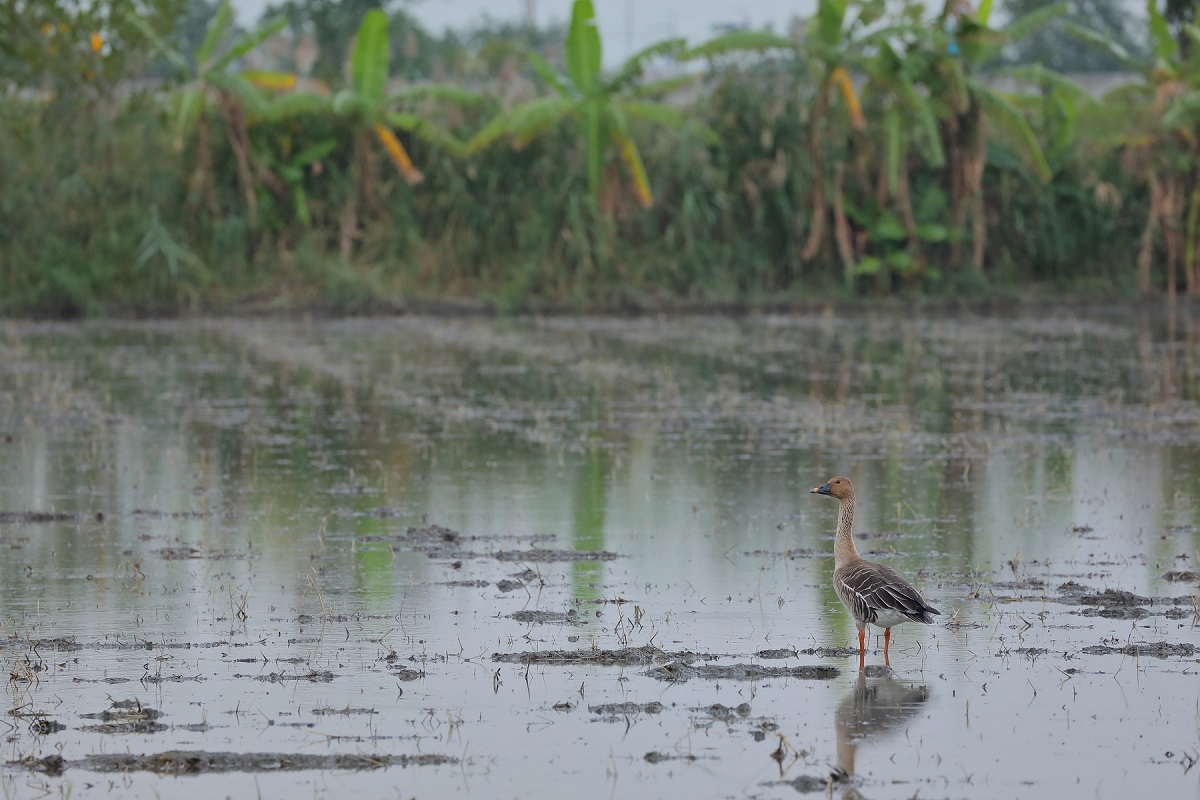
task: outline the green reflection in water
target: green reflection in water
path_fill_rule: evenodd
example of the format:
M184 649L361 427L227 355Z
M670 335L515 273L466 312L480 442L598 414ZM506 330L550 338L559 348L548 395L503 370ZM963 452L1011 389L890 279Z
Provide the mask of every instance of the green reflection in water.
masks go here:
M573 509L572 547L577 552L592 552L605 550L605 527L607 514L611 460L605 448L595 442L587 448L581 467L577 470ZM604 562L596 560L583 560L572 563L572 594L575 600L584 603L601 598L604 569ZM590 604L583 613L591 615L592 609Z
M839 318L492 321L419 319L315 324L235 322L197 325L9 326L0 336L0 435L0 496L5 510L57 510L81 514L80 524L0 530L17 554L0 568L9 585L19 585L23 561L51 579L117 573L127 560L152 565L171 538L238 555L253 541L255 559L300 589L318 551L347 590L386 603L404 581L428 581L429 559L408 549L352 545L363 537L394 534L428 514L431 522L460 521L466 534L487 533L502 506L508 531L569 531L574 550L623 549L639 520L653 519L654 546L669 554L692 532L692 507L701 499L726 519L790 517L798 505L789 479L801 467L812 482L845 471L867 492L858 530L887 536L864 540L904 573L969 573L1080 541L1075 527L1114 537L1108 575L1130 562L1149 575L1196 567L1200 528L1197 392L1198 328L1189 317L1084 316L1057 321L1040 314L1002 318L912 318L884 314ZM635 474L633 455L643 439L656 442L654 497L672 496L674 505L646 510L642 491L612 492L614 472ZM582 602L606 595L604 563L581 560L570 565L572 598ZM726 541L687 556L712 560L711 574L730 581L737 569L720 557L748 527L739 522L715 525ZM835 511L802 506L815 536L831 534ZM848 622L824 576L814 592L844 630ZM379 506L405 508L403 520L354 517ZM194 518L133 519L137 510L198 515ZM314 536L328 517L330 538L323 552ZM98 511L108 516L103 526L85 521Z

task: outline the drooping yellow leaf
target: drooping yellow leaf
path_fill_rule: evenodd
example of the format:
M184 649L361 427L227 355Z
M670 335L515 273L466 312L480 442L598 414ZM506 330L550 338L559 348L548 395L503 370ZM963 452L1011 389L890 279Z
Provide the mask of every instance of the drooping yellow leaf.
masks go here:
M632 138L625 135L615 137L619 147L619 151L629 170L638 199L643 208L651 208L654 204L654 200L645 169L639 152Z
M374 130L378 139L401 174L410 185L415 185L423 180L423 174L416 169L406 150L390 128L380 124L374 124Z
M861 130L865 129L865 121L859 99L848 71L843 67L837 67L830 73L829 84L836 86L842 94L853 124L856 129Z
M253 84L263 88L272 90L289 91L295 88L296 82L296 77L294 73L258 70L245 70L240 74Z

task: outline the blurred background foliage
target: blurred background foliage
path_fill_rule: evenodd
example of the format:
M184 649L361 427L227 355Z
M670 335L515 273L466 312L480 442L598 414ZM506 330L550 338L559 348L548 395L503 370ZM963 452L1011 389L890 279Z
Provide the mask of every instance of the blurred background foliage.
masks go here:
M445 304L508 310L657 308L712 304L782 304L860 296L1011 297L1047 292L1123 297L1137 293L1200 294L1196 231L1200 230L1200 89L1193 2L1148 0L1137 18L1118 0L990 4L821 0L816 14L781 31L733 30L706 42L661 41L614 68L602 68L591 0L563 4L570 23L546 29L490 20L438 35L424 29L403 5L367 0L286 0L245 29L215 0L18 0L0 7L0 313L55 316L310 308L349 313ZM1109 75L1092 85L1074 73Z

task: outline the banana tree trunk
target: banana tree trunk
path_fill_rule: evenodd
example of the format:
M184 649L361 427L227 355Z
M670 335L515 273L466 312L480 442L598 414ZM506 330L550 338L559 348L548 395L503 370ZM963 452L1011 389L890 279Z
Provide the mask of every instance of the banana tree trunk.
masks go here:
M973 211L972 228L972 268L982 273L986 231L986 222L983 217L982 180L986 163L985 126L982 111L976 99L972 96L968 108L961 113L951 114L943 127L951 201L951 220L954 231L965 232L968 213ZM963 255L961 238L952 245L951 256L954 263L961 263Z
M213 173L209 126L206 119L202 115L197 124L197 153L196 164L188 182L189 194L194 198L203 197L208 209L208 216L214 220L220 217L220 210L213 179Z
M843 265L844 279L847 289L853 288L854 267L856 263L852 244L851 229L846 215L843 191L844 175L845 171L843 163L839 162L835 166L833 190L834 237L838 252Z
M979 187L974 194L972 206L972 267L978 273L982 274L984 266L987 230L984 196L983 190Z
M1175 304L1177 291L1177 273L1184 247L1184 236L1182 228L1183 194L1182 187L1177 176L1172 175L1164 184L1161 225L1163 230L1167 253L1167 297L1169 303Z
M228 91L220 90L218 94L218 105L225 123L228 137L235 159L239 181L245 199L249 223L251 228L257 227L257 200L250 159L247 128L240 104Z
M1186 238L1184 256L1184 274L1187 296L1192 297L1200 296L1200 286L1197 281L1197 229L1200 222L1200 183L1196 183L1192 188L1187 206L1186 231Z
M896 192L896 206L908 239L908 251L913 261L913 272L917 275L924 275L926 271L926 263L921 245L911 199L907 159L903 158L899 159Z
M1154 239L1158 221L1161 214L1162 198L1162 189L1155 173L1151 171L1148 178L1150 190L1150 206L1141 238L1141 244L1136 261L1136 287L1139 294L1144 296L1150 293L1151 289L1150 275L1154 248Z
M380 216L382 209L382 204L378 196L377 187L379 180L379 169L378 162L369 137L364 131L355 135L355 170L358 180L358 187L368 215Z
M801 253L801 260L806 261L812 260L822 249L826 235L823 156L822 151L822 129L828 106L827 90L823 85L815 102L810 122L809 157L812 178L811 197L811 224L808 237Z
M348 262L353 254L355 240L359 237L358 226L358 191L354 189L347 192L347 197L340 216L339 227L339 254L343 262Z

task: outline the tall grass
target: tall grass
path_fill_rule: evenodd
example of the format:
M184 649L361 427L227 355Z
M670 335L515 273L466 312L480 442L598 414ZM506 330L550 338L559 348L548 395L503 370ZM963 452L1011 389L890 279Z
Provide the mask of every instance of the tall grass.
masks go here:
M767 63L753 71L724 73L701 94L694 113L720 137L709 145L692 131L636 130L657 202L651 210L638 207L618 164L609 164L599 204L587 192L580 148L568 129L538 139L521 150L501 145L461 162L421 140L405 141L426 180L414 188L380 160L372 197L360 197L353 132L333 114L257 123L249 131L259 179L257 224L251 225L232 153L218 119L207 120L212 174L197 173L199 138L176 153L166 120L146 96L116 106L65 96L46 102L7 101L0 108L0 313L65 317L122 313L175 313L243 307L319 307L342 311L394 308L415 300L468 300L510 310L551 306L583 309L660 307L684 303L752 302L902 292L945 294L1018 290L1028 285L1127 293L1147 199L1123 181L1115 159L1061 163L1048 186L1029 176L1015 158L994 145L985 177L989 255L985 278L966 279L948 244L929 243L930 272L913 280L885 274L850 278L831 246L807 262L800 255L810 224L813 180L807 157L806 84L786 66ZM937 216L939 175L915 158L910 163L913 192ZM870 150L855 149L845 136L829 135L827 163L870 160ZM324 141L333 148L316 162L289 169L289 158ZM463 137L486 115L482 109L459 120ZM349 207L357 214L346 258L344 218ZM851 214L852 236L864 230Z

